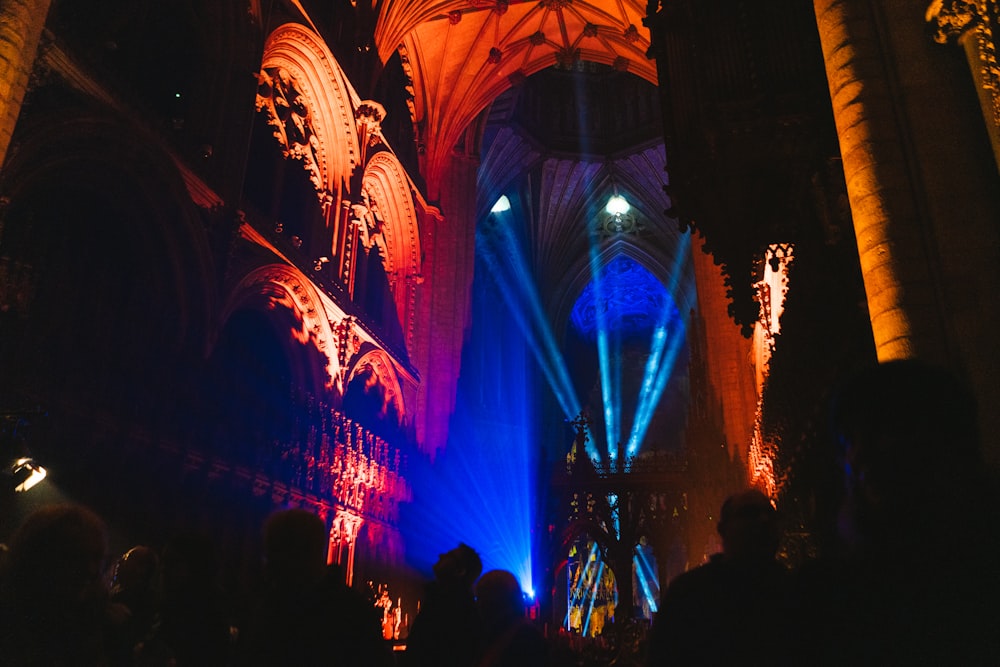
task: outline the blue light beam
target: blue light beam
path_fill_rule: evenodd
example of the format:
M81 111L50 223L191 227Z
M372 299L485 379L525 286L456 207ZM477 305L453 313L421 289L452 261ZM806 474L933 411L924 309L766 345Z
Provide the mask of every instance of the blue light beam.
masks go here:
M407 526L408 555L412 555L414 565L428 574L438 555L464 542L474 548L482 558L484 570L505 569L515 574L525 592L534 592L532 557L532 533L538 463L532 457L533 439L525 435L515 436L508 430L498 429L462 446L454 445L431 466L428 462L419 468L411 463L410 480L414 490L414 502L406 508L407 515L401 525Z
M666 299L658 316L651 343L638 402L626 450L628 458L637 454L644 439L653 415L665 388L672 374L678 353L682 349L686 334L684 319L678 316L675 299ZM683 235L678 245L677 252L672 270L668 280L667 290L672 296L677 293L681 275L690 257L690 235ZM678 323L676 327L667 328L672 320Z
M580 404L571 381L564 357L556 344L551 327L543 312L535 283L525 261L519 244L509 228L509 216L497 213L498 219L493 228L498 233L498 237L477 232L477 248L480 256L487 264L512 315L515 319L536 359L567 420L575 418L580 413Z

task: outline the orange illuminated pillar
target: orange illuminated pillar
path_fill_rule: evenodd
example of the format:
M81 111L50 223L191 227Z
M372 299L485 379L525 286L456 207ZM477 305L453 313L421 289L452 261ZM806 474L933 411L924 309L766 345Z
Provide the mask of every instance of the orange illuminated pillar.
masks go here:
M815 0L814 4L825 64L877 353L880 361L919 356L935 356L947 346L940 316L935 306L936 294L932 259L928 252L928 223L922 215L919 190L912 179L912 155L908 150L911 140L897 104L898 84L884 55L889 45L883 42L878 5L867 0Z
M1000 226L1000 181L991 133L994 122L995 45L975 20L996 15L995 0L974 3L945 0L813 0L815 10L878 358L882 361L913 356L954 368L968 377L982 407L1000 405L1000 347L995 343L1000 317ZM1000 470L1000 411L981 409L981 428L986 456ZM945 42L955 38L967 51L981 51L980 75L970 81L968 61Z
M5 157L19 114L35 59L41 34L44 27L51 0L8 0L0 4L0 165Z

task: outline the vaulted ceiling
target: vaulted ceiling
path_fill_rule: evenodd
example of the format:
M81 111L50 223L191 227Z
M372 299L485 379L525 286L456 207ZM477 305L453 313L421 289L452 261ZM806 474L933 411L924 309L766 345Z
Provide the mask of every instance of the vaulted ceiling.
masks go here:
M568 69L584 61L604 64L618 71L628 71L656 85L656 65L645 56L650 44L648 30L642 25L646 4L635 0L454 0L387 0L380 9L375 32L375 46L383 63L398 49L412 84L412 112L424 156L424 172L432 200L448 155L470 123L504 92L545 68L556 66Z
M677 223L663 213L672 204L663 189L667 179L656 65L648 56L651 35L643 23L647 4L640 0L387 0L376 9L375 47L383 63L398 52L410 83L411 111L429 200L437 200L441 176L456 145L468 142L469 128L475 128L481 161L478 186L483 215L502 193L517 199L529 258L545 308L557 327L568 325L571 308L590 280L593 260L605 263L625 254L648 269L664 285L676 285L677 255L681 237ZM611 194L623 194L632 208L617 225L603 209ZM691 307L689 278L676 290L682 310Z

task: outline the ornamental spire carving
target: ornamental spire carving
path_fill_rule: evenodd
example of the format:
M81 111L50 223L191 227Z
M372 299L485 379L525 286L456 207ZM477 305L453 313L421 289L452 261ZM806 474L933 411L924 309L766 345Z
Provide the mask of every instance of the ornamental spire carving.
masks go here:
M354 112L361 156L360 165L364 165L367 161L370 149L382 141L381 134L381 123L386 114L384 107L376 101L366 100L361 102Z

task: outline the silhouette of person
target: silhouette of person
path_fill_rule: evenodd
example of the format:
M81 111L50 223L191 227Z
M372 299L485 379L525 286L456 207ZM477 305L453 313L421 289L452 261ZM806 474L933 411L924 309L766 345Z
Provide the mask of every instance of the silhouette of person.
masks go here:
M789 574L775 559L780 537L778 515L767 496L758 490L746 490L728 497L722 506L717 529L722 541L722 553L714 555L709 562L676 577L665 590L650 633L648 667L704 665L789 665L791 630L789 624L792 601Z
M240 664L265 666L284 665L334 665L348 667L386 667L392 664L392 655L389 645L382 639L379 618L374 607L362 596L347 586L339 568L328 566L326 562L328 535L325 523L316 515L302 508L277 511L267 519L264 526L265 575L266 583L255 611L241 635Z
M811 664L894 665L1000 665L1000 614L995 601L1000 597L1000 570L995 566L1000 540L997 491L981 459L976 401L971 392L953 373L916 360L886 362L857 374L840 387L832 403L832 432L843 456L844 495L838 522L841 552L804 568L801 578L802 607L808 618L806 645L814 647L815 654L806 656Z
M120 619L113 629L109 643L109 659L112 666L126 666L142 664L166 664L167 655L163 652L165 648L157 635L160 624L159 611L160 598L157 584L159 572L159 557L152 548L138 544L119 557L115 564L111 589L111 600L120 612Z
M26 666L57 665L105 665L108 659L106 638L114 621L107 589L102 578L107 549L107 531L103 520L91 510L75 504L57 504L43 507L31 513L12 536L0 586L0 662L6 665Z
M173 535L164 547L161 558L162 592L160 608L160 626L156 635L157 646L147 645L148 649L167 650L178 667L226 665L232 662L235 649L231 635L232 617L222 590L218 583L219 566L215 542L199 532L185 530Z
M548 644L541 632L525 618L525 608L523 592L515 576L507 570L492 570L482 575L475 586L476 602L482 624L482 645L476 667L544 667L548 662Z
M482 570L482 562L476 550L461 542L457 547L440 555L433 568L435 579L427 587L419 611L412 624L401 664L405 667L468 667L473 665L479 644L479 621L472 587Z

